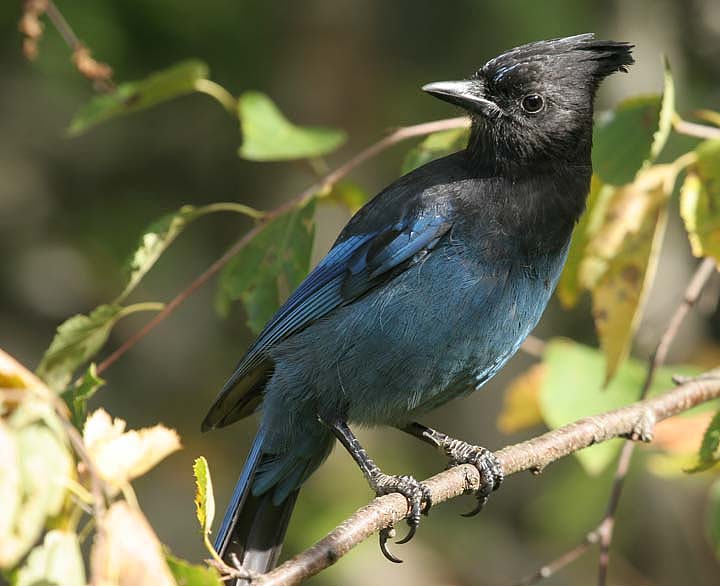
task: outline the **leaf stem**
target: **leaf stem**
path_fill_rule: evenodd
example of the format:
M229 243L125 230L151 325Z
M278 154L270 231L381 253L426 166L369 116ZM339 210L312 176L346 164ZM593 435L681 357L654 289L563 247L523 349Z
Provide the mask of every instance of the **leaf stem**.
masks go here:
M693 137L705 139L720 139L720 128L705 125L686 121L679 116L677 114L673 119L673 128L677 133Z
M196 91L200 92L212 97L222 105L230 115L236 118L238 117L237 100L229 91L219 84L207 79L200 79L195 82L194 87Z
M233 202L218 202L201 207L197 209L198 215L203 215L209 213L222 212L227 211L242 214L257 220L264 218L268 212L256 209L250 206L244 204Z

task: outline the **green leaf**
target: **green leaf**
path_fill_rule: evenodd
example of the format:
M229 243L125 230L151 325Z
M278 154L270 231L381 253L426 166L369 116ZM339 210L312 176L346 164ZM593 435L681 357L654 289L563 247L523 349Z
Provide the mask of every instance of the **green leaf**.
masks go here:
M208 66L200 60L188 60L153 74L141 80L120 84L114 92L97 96L76 114L71 123L69 130L70 135L77 135L98 124L115 117L143 110L172 99L196 91L195 85L198 80L206 79L209 74Z
M708 512L706 525L708 538L712 546L714 552L717 559L720 560L720 481L716 481L710 488L708 503Z
M169 568L178 586L224 586L225 582L222 581L217 571L213 568L202 565L195 565L166 552L166 560Z
M70 408L73 416L73 421L76 427L81 429L86 419L87 413L87 403L97 390L106 384L106 381L98 376L96 370L96 364L90 364L82 378L64 392L62 396Z
M257 219L261 218L264 213L246 205L233 202L220 202L200 207L189 205L182 206L178 211L163 216L151 224L145 231L126 265L127 277L127 283L121 295L116 299L115 304L119 303L127 297L154 265L160 257L187 226L196 219L209 213L230 211L242 214Z
M216 307L221 315L227 315L232 301L242 300L245 308L249 327L257 334L274 314L280 305L299 284L308 272L314 234L313 216L315 204L313 200L303 208L292 210L268 223L257 236L228 263L220 278Z
M655 134L657 133L662 100L658 95L632 97L623 101L613 110L600 117L594 131L592 157L594 170L605 184L622 185L631 182L637 172L651 156Z
M204 534L210 534L215 512L215 506L214 495L210 473L205 457L201 456L194 461L193 470L196 483L196 492L195 497L196 513L198 521Z
M93 310L89 316L81 314L71 317L58 327L56 335L44 355L37 371L38 376L46 382L49 387L57 391L64 390L70 381L73 373L78 367L92 358L99 351L106 341L113 326L120 318L139 311L159 311L163 304L155 303L140 303L124 307L117 305L102 305Z
M246 92L240 96L238 105L243 137L242 145L239 150L239 155L243 158L254 161L275 161L308 158L322 156L334 151L345 142L346 136L344 132L336 129L316 127L298 127L288 121L269 97L259 92Z
M698 257L711 256L720 267L720 140L702 142L696 150L697 160L688 173L682 187L680 197L680 212L685 224L691 244L693 254Z
M13 586L82 586L86 584L84 566L77 535L71 531L52 530L46 534L42 545L35 547L30 553L25 563L18 571L13 582Z
M646 375L647 365L633 359L625 361L612 381L604 389L604 358L602 353L596 349L567 340L556 340L548 342L543 358L546 368L540 392L540 406L544 421L551 428L556 428L570 423L584 417L601 413L627 405L637 400ZM603 471L613 460L622 444L622 440L613 440L579 451L575 455L588 474L596 475ZM672 378L674 374L697 374L697 368L674 366L659 368L649 394L667 390L673 387Z
M465 148L469 135L469 129L465 128L454 129L437 132L429 135L423 141L408 152L404 159L402 167L402 172L407 173L424 164L441 157Z
M687 471L690 473L694 473L706 470L714 466L720 462L720 411L718 411L709 424L703 436L702 442L699 450L697 463Z
M657 129L654 135L647 164L654 162L662 151L669 137L673 127L673 121L676 115L675 102L675 89L674 82L667 57L663 56L663 91L658 123Z
M148 227L141 237L137 247L127 264L127 284L117 301L117 303L127 297L152 267L161 255L192 220L198 217L198 209L190 204L182 207L176 212L163 216Z

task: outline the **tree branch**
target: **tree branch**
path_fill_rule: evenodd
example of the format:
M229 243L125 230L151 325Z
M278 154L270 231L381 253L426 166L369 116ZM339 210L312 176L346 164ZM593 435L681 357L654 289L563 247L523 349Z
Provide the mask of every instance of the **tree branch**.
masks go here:
M558 460L583 448L615 438L627 436L635 432L638 421L659 421L688 410L700 404L720 397L720 375L714 374L689 381L662 395L596 416L588 417L525 442L504 448L495 453L507 476L526 470L537 471ZM333 564L357 545L381 529L395 524L408 515L406 499L397 493L377 498L359 510L315 545L253 581L254 586L291 586L299 583ZM478 489L480 479L477 469L470 465L461 465L447 470L424 481L431 493L433 503L437 504Z
M319 194L326 193L337 183L366 161L395 145L410 138L423 136L445 130L468 127L469 119L461 117L430 122L399 128L362 151L345 163L278 207L266 213L253 228L227 250L224 254L177 295L158 313L153 318L98 365L97 370L98 376L119 359L179 307L182 303L216 274L256 236L260 233L267 223L299 206L303 205Z

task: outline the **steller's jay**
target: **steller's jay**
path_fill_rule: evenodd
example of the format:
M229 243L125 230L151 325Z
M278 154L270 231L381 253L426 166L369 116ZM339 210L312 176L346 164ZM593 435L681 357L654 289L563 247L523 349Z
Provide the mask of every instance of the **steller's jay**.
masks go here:
M380 192L349 221L332 248L264 328L217 397L203 423L203 430L225 426L259 410L260 426L217 537L216 547L227 562L239 561L245 569L263 573L275 565L299 488L330 453L337 438L347 449L377 495L399 492L408 499L410 537L431 504L427 488L412 477L385 475L363 449L347 424L391 425L412 434L446 452L451 464L470 463L478 467L483 481L477 511L502 480L502 471L492 453L415 423L415 419L450 400L478 389L508 361L537 323L555 287L565 261L574 225L583 211L590 181L594 95L603 78L632 64L631 44L596 40L591 33L519 46L489 61L467 80L427 84L423 91L465 109L472 123L467 149L429 163L405 175ZM381 533L381 546L387 557L398 562L386 549L387 531Z

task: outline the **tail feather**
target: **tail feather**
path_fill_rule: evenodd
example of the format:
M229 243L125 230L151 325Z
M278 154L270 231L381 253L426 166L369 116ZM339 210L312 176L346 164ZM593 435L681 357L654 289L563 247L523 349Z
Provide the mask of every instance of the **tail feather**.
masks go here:
M215 547L225 562L232 566L234 554L245 569L261 573L265 573L274 567L277 562L289 521L299 490L295 489L279 504L273 504L272 491L257 495L252 494L251 487L257 470L264 458L263 451L264 435L261 430L257 435L235 488L216 538Z

